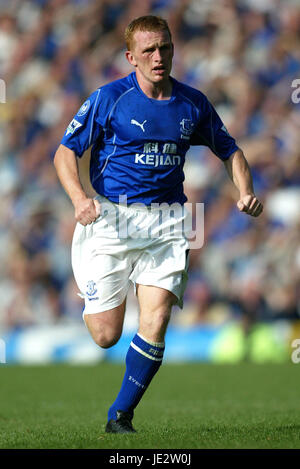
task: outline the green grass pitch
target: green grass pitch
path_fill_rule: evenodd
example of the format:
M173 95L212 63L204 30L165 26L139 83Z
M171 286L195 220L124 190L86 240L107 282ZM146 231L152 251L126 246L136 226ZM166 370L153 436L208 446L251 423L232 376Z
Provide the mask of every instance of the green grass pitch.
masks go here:
M288 364L257 365L248 363L236 365L188 364L164 364L159 371L135 412L134 425L139 433L131 435L113 435L104 433L107 410L119 389L124 370L122 365L100 363L92 366L65 365L33 366L0 365L0 448L61 448L154 449L231 448L300 448L299 396L300 390L300 365Z

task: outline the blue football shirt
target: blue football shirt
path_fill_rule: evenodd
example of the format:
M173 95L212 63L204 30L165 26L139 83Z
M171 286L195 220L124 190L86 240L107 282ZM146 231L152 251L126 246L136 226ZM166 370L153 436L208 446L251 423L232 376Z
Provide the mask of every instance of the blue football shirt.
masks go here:
M119 202L119 195L126 195L128 204L135 203L178 203L182 204L187 200L183 190L185 156L191 145L206 145L222 160L228 159L238 148L234 140L228 133L223 123L214 108L203 93L172 78L172 97L168 100L156 100L148 97L141 91L134 72L126 77L107 84L93 92L81 107L69 125L61 142L79 157L91 146L90 178L93 187L97 193L104 196L113 202Z

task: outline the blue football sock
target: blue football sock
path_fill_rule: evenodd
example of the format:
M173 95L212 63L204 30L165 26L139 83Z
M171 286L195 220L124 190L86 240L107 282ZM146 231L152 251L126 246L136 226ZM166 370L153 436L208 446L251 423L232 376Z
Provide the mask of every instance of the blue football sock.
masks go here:
M108 420L112 419L116 419L116 412L120 410L128 412L134 410L155 374L158 370L162 362L164 350L164 343L156 343L148 341L139 334L136 334L131 343L126 356L126 370L120 391L115 401L110 408L108 412Z

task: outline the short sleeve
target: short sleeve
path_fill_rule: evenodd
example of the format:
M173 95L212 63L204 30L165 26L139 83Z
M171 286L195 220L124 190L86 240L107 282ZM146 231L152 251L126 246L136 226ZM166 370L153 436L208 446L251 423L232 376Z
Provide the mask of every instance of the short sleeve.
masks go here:
M191 145L203 145L209 147L216 156L225 161L229 158L231 154L239 149L234 138L230 136L224 124L215 109L205 96L203 96L204 98L202 103L199 121L191 138Z
M90 96L82 105L68 126L62 139L61 143L75 152L76 156L81 157L88 148L95 143L103 130L97 118L99 112L101 88L92 93Z

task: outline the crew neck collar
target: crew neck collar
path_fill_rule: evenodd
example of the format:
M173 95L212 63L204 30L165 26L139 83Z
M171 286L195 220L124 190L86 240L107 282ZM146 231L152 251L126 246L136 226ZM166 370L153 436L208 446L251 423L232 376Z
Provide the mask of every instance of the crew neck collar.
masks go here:
M170 98L168 99L161 100L153 98L148 97L143 91L140 86L137 79L135 71L134 73L133 71L130 75L132 81L134 85L143 96L148 100L154 104L159 105L167 105L171 102L174 101L175 97L176 80L172 77L170 75L170 79L172 83L172 93Z

